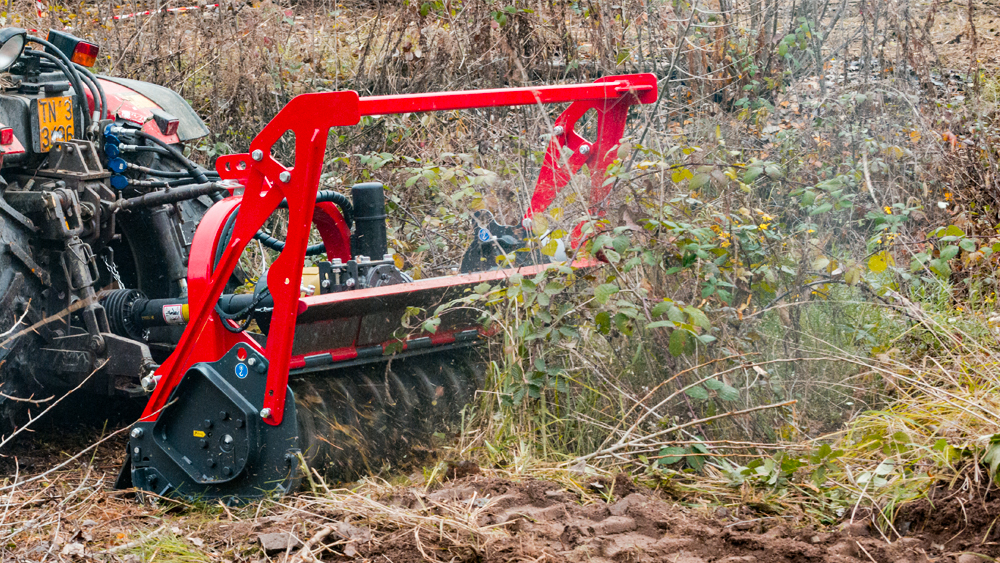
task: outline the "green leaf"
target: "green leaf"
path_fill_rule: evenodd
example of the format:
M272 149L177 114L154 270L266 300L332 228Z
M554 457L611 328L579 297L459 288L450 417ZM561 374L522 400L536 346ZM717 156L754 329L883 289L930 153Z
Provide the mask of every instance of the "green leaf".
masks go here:
M659 450L659 455L662 456L657 462L661 465L669 465L677 463L681 461L687 452L686 448L676 447L664 447Z
M711 329L711 324L704 312L697 308L692 306L688 306L683 310L691 317L692 323L706 330Z
M683 355L687 336L687 332L684 330L676 329L670 334L669 349L670 354L676 357Z
M772 164L764 167L764 172L769 178L774 179L781 179L784 175L782 169L776 165Z
M947 260L934 259L929 264L930 269L936 274L942 277L947 277L951 275L951 270Z
M652 308L651 313L652 317L659 317L665 313L673 306L671 302L663 301L658 303Z
M940 260L949 260L955 257L959 252L959 246L949 245L941 250L940 255Z
M725 401L730 402L736 401L740 399L740 392L735 388L725 384L722 388L717 391L718 396L721 400Z
M436 317L425 320L422 324L422 328L425 332L432 333L436 333L441 321L440 317Z
M965 238L959 244L960 248L965 251L970 253L975 252L976 248L976 244L974 240Z
M681 309L671 304L667 312L668 319L676 323L680 323L684 321L684 317L683 313Z
M689 466L696 471L701 471L706 463L707 461L707 457L700 455L689 455L685 458ZM709 454L707 448L700 444L693 444L691 448L691 454Z
M825 213L833 209L832 203L825 203L818 206L809 212L810 217L811 216L820 214Z
M955 225L951 225L942 231L940 229L936 236L940 237L951 236L960 237L965 237L965 232L960 228Z
M676 326L674 322L667 320L663 320L661 321L655 321L648 324L646 326L647 329L650 329L666 327L674 327Z
M606 304L610 297L620 291L619 287L614 284L600 284L594 291L595 298L601 305Z
M724 383L716 379L710 379L703 382L704 386L711 390L716 391L720 389L724 386Z
M693 399L702 401L707 400L710 398L708 391L703 387L699 385L695 385L684 392Z
M763 167L758 166L754 166L746 169L743 176L743 181L748 184L751 183L759 177L764 171Z
M602 311L596 315L595 320L596 329L602 334L607 334L610 332L611 322L611 318L610 314L606 311Z
M692 190L697 190L708 184L711 178L709 174L705 173L701 173L694 176L689 182L689 188Z

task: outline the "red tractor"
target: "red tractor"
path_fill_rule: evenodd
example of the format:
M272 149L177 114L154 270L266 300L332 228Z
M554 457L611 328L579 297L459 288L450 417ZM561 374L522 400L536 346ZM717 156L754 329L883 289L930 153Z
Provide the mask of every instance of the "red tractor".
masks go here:
M656 101L656 79L651 75L609 76L590 84L368 97L347 91L297 95L253 140L247 153L220 157L211 172L185 158L182 145L209 132L182 98L160 86L90 74L97 47L62 32L50 32L46 41L16 29L0 30L0 71L10 72L15 84L0 94L0 145L2 160L0 321L13 330L0 341L0 381L4 395L23 397L43 389L48 395L83 385L91 392L148 397L143 415L130 430L128 456L118 484L165 495L233 501L293 490L303 477L301 460L340 480L365 472L372 461L397 458L445 424L451 423L482 383L483 372L473 348L485 336L475 316L459 310L443 314L437 331L396 338L407 307L433 309L484 282L501 282L515 270L528 275L551 266L539 252L526 252L531 216L546 210L560 190L586 165L591 174L590 212L599 215L610 189L605 173L615 159L631 106ZM373 183L353 185L350 195L318 190L330 129L355 125L365 116L538 104L569 104L556 120L531 202L521 225L505 226L479 215L474 244L466 251L458 274L415 281L397 267L387 246L384 186ZM242 252L253 239L280 253L251 294L232 294ZM287 236L281 242L260 230L277 209L287 209ZM305 256L318 256L318 292L303 296L302 279ZM288 130L295 136L294 165L283 166L271 152ZM597 137L585 140L574 127L590 109L597 114ZM313 225L323 242L309 245Z

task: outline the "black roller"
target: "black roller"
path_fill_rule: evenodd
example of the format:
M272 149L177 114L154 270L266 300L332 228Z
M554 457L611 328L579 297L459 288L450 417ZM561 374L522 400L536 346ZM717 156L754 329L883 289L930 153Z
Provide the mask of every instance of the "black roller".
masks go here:
M289 383L295 394L304 454L310 466L333 483L351 481L365 474L377 473L388 467L405 467L411 458L414 450L430 446L433 434L457 431L463 407L471 401L484 366L475 360L475 351L455 350L373 364L344 368L295 378Z

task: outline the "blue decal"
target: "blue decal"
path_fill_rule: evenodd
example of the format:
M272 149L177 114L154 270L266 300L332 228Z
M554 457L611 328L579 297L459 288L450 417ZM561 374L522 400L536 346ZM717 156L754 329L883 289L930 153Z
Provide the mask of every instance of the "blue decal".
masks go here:
M239 379L243 379L247 377L249 371L247 365L243 363L238 363L235 368L235 374Z
M492 237L490 232L486 228L481 228L478 233L478 239L482 242L489 242Z

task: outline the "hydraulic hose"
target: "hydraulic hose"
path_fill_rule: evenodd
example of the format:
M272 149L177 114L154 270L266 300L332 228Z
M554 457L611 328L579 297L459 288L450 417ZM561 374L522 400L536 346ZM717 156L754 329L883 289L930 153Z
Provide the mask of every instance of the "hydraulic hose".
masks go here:
M75 68L82 73L81 75L91 80L97 91L100 97L101 107L100 120L107 119L109 108L105 91L98 78L90 70L83 66L76 63L74 63Z
M80 76L83 82L91 93L94 101L94 109L92 117L100 120L100 116L104 113L104 107L103 102L100 96L100 92L97 87L92 77L85 73L80 73Z
M322 190L317 193L316 203L331 202L338 206L348 228L352 228L354 221L352 203L347 196L331 190ZM269 249L281 252L285 246L285 242L259 230L253 238ZM306 256L314 256L326 253L325 244L321 242L307 247ZM231 215L223 230L222 240L227 242L238 212ZM224 197L218 192L209 194L216 202L220 201ZM221 257L221 253L225 243L220 243L217 250L216 263ZM283 200L278 208L287 208L287 200Z
M61 69L70 81L74 88L78 97L81 99L80 103L83 110L85 130L89 130L91 122L91 117L87 109L86 97L80 77L69 58L58 48L54 45L46 40L33 36L26 36L27 41L36 43L52 51L54 53L49 53L45 51L38 51L39 55L52 61L53 55L59 59Z
M127 163L128 169L135 170L139 172L164 178L189 178L194 179L190 171L174 171L155 169L132 163ZM218 178L218 173L214 171L204 170L203 173L207 176Z
M172 157L182 164L190 171L192 176L200 183L207 183L209 180L206 175L202 172L203 169L183 155L183 153L175 147L158 138L141 131L134 131L135 135L152 142L168 151Z
M323 190L317 193L316 203L331 202L337 205L340 209L346 224L349 229L353 226L353 207L349 198L341 193L330 190ZM254 237L266 247L276 251L281 252L285 246L285 242L270 235L262 231L258 231ZM324 243L321 242L316 244L308 246L306 252L306 256L313 256L322 254L326 251ZM283 200L278 208L287 208L287 200Z
M137 145L121 145L122 152L153 152L170 158L174 158L174 155L165 149L159 146Z

